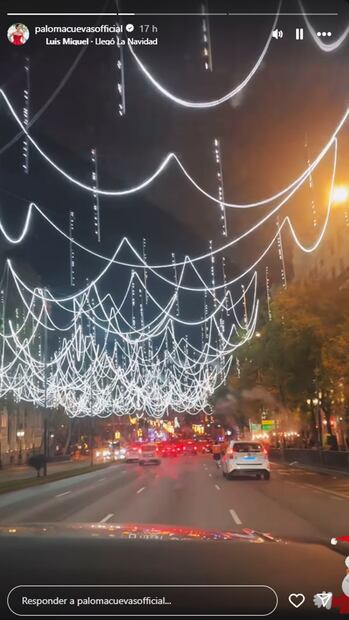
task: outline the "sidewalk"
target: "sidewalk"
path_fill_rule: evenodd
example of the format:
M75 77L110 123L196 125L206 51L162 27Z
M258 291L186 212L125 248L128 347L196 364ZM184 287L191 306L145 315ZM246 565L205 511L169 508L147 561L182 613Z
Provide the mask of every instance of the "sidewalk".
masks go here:
M26 465L19 465L15 466L11 466L0 469L0 482L25 479L30 478L37 478L37 473L35 469ZM84 458L77 461L70 460L58 462L47 463L47 471L48 475L62 472L76 468L85 467L89 466L90 462L89 458Z
M345 469L338 469L330 467L318 466L310 465L301 463L297 461L290 462L284 461L280 459L271 459L271 462L277 465L282 465L289 468L294 469L302 469L322 474L329 475L336 475L349 476L349 470Z

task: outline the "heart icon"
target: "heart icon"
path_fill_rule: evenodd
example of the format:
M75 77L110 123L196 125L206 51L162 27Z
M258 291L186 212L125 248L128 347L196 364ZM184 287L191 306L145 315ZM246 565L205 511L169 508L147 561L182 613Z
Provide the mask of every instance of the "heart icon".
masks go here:
M304 603L305 599L305 598L304 594L300 593L291 593L288 598L289 601L291 605L292 605L296 608L298 608Z

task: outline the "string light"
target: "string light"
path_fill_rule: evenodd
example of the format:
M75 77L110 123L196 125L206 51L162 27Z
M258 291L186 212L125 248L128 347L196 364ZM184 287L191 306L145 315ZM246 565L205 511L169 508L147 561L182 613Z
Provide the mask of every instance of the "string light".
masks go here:
M210 25L208 5L208 1L204 1L201 6L202 20L202 53L204 65L204 69L212 72L212 49L211 40Z
M251 80L258 70L266 55L272 40L272 33L276 26L279 16L281 3L280 1L273 24L268 37L261 54L252 68L241 83L221 97L214 100L197 102L184 99L176 96L163 86L153 76L149 70L140 59L134 50L130 42L128 40L128 48L141 71L155 88L163 95L178 105L190 108L212 108L228 101L240 93Z
M225 206L224 189L224 183L221 152L220 139L215 138L213 143L214 149L214 154L216 166L216 172L218 188L218 194L220 210L220 218L221 222L222 235L226 237L227 235L227 226Z
M119 196L131 194L142 190L154 181L167 167L170 162L174 160L187 178L197 190L211 200L219 204L221 200L206 192L189 174L177 156L173 153L169 153L154 172L146 179L137 185L124 190L106 190L99 188L97 189L83 183L70 175L57 165L40 147L26 129L18 116L8 98L1 88L0 93L13 117L22 130L27 136L29 141L39 153L54 169L71 182L83 189L91 192L111 196ZM317 157L312 163L310 169L306 169L300 176L287 186L274 195L255 202L242 204L223 202L225 207L234 208L252 208L267 204L276 200L288 192L291 197L294 188L299 186L307 179L309 174L314 170L334 143L336 137L347 120L349 113L349 108L348 108L327 143Z
M265 281L266 289L267 303L268 317L269 321L272 321L271 302L270 285L269 270L268 266L266 266L265 271Z
M307 15L302 2L298 0L302 15L309 32L313 40L320 49L324 52L330 53L338 49L345 41L348 36L349 32L349 26L347 26L343 32L336 40L326 43L319 38L316 31L313 27Z
M98 168L97 151L94 147L91 150L91 158L92 170L91 174L92 180L92 186L94 190L93 197L93 210L94 230L95 234L99 243L101 239L100 230L100 209L98 189Z
M25 82L23 110L23 124L27 130L29 125L30 105L30 61L29 57L26 57L24 66L25 74ZM24 135L22 148L23 152L23 157L24 161L23 166L25 173L28 174L29 172L29 143L28 136Z
M313 226L316 227L317 225L317 218L315 202L314 198L314 194L313 181L312 174L310 174L308 178L310 196L312 213L313 219ZM308 168L310 164L310 162L308 139L306 134L305 141L305 146L306 150L307 162Z
M146 243L146 239L144 237L142 240L142 256L144 265L148 264L147 263ZM148 304L147 285L147 283L148 273L146 268L144 268L144 277L145 297L145 303Z
M222 256L222 272L224 287L224 296L227 297L227 287L226 270L225 272L226 264L226 260L224 256ZM229 314L229 310L227 306L226 308L226 315L228 318Z
M118 0L115 1L118 18L118 20L116 23L116 35L115 35L117 55L116 66L117 77L116 82L117 104L117 111L119 116L122 117L126 114L126 107L125 84L125 75L124 52L123 46L121 42L121 38L119 35L123 30L122 23L122 18L119 13L119 4Z
M305 179L303 179L279 204L253 226L242 234L218 248L195 258L186 257L184 261L178 261L174 263L173 256L171 264L153 265L144 265L142 258L126 238L122 239L114 254L111 258L102 255L93 251L79 243L73 240L56 226L37 206L31 203L30 207L35 209L61 234L73 243L85 251L93 255L106 261L108 264L95 281L98 281L109 267L113 263L134 268L145 267L163 281L168 283L177 288L177 285L157 270L176 266L183 266L189 263L199 276L194 264L195 263L211 257L230 248L259 228L273 215L279 211L279 210L299 188ZM328 223L330 212L331 212L333 191L331 190L328 203L326 217L321 231L314 243L309 246L302 244L297 235L290 219L287 215L278 227L276 233L264 250L254 262L243 272L228 282L215 286L215 291L219 290L240 280L257 266L267 254L285 225L288 225L292 236L295 242L300 249L305 252L310 253L318 247L325 233ZM129 247L136 257L139 262L137 264L116 260L118 253L125 244ZM331 184L333 190L333 186L337 163L337 141L335 137L334 144L334 154ZM205 283L203 287L191 287L180 284L180 289L185 290L204 291L205 289L212 291L212 287L208 287ZM27 214L26 223L27 228L29 225L29 214ZM6 234L2 225L0 223L2 231ZM23 237L24 231L21 232Z
M32 289L22 285L9 260L7 268L19 295L27 310L20 326L17 312L15 329L9 320L10 332L1 334L7 352L0 370L1 396L11 392L14 398L43 405L43 365L41 341L42 328L58 330L63 329L67 333L48 362L47 391L48 407L62 406L72 416L90 415L90 385L93 380L94 414L104 416L114 413L120 415L141 409L154 416L163 415L170 408L177 411L199 411L207 406L207 399L220 382L224 382L231 363L231 357L236 348L252 336L256 324L258 309L255 277L254 302L250 321L239 335L239 326L233 322L227 334L224 320L218 316L228 304L226 298L222 299L216 310L206 317L208 337L200 349L194 345L195 335L190 343L188 334L177 337L172 319L168 315L167 309L163 308L164 321L144 321L141 288L145 283L135 272L131 272L131 285L127 286L133 307L131 331L121 308L126 304L125 295L117 308L108 310L102 306L110 297L101 298L92 282L70 300L72 320L62 329L54 323L51 315L55 305L63 309L61 302L46 289ZM202 321L186 322L179 318L177 323L197 326L202 336ZM148 339L148 355L145 359L142 335ZM139 307L140 328L135 320L137 302ZM138 297L135 296L135 281L138 277ZM31 297L27 302L23 293L27 291ZM123 321L126 325L126 332L120 327ZM37 359L33 352L36 347L39 353ZM31 326L30 336L27 328L29 319ZM39 307L33 312L35 299ZM84 321L89 327L84 334ZM172 344L171 351L168 345L170 336ZM229 306L235 314L235 304ZM115 362L121 357L122 365ZM183 275L178 274L178 284Z
M75 252L73 240L74 240L75 217L74 211L69 211L69 235L70 241L69 245L70 261L70 285L75 287Z
M278 232L277 237L277 243L278 253L279 259L281 263L281 277L282 285L284 289L287 289L287 283L286 270L284 257L283 246L282 242L281 231L279 223L279 219L277 217L277 220L276 224Z

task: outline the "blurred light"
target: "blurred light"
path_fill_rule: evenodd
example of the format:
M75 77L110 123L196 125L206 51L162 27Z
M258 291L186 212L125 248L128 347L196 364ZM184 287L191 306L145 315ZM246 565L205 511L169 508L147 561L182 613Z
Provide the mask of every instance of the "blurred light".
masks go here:
M349 198L349 191L347 187L343 185L338 185L340 186L334 186L333 190L332 191L332 203L335 204L341 204L347 202Z

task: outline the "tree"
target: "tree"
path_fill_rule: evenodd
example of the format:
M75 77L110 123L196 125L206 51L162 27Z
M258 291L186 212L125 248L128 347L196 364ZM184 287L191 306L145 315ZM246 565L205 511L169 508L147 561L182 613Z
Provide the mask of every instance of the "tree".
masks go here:
M335 283L322 283L310 284L305 287L293 282L286 290L280 290L275 296L271 304L272 320L268 319L266 313L262 313L258 336L254 338L239 351L240 369L239 389L244 390L260 385L273 394L282 407L290 411L298 408L305 414L307 401L317 395L326 418L327 432L332 434L330 419L336 400L335 395L341 383L343 394L348 394L349 378L349 289L339 290ZM313 417L313 426L317 423Z

